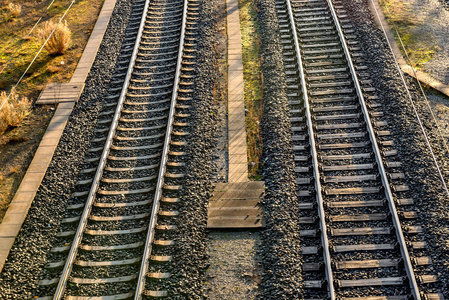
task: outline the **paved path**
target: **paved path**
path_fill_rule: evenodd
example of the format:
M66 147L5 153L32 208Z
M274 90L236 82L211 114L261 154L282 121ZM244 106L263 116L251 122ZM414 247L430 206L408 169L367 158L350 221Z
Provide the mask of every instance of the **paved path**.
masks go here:
M245 111L243 87L242 43L241 42L238 0L226 0L227 10L228 49L228 125L229 165L228 182L248 182L248 177L247 154L245 124Z
M59 103L56 111L43 137L32 161L0 225L0 271L1 271L15 239L21 228L36 193L47 170L66 124L81 91L73 86L83 86L86 78L94 61L105 32L115 4L117 0L106 0L103 6L93 31L85 48L83 54L71 79L70 83L61 84L61 88L65 92L55 93L54 103ZM54 86L50 84L50 89Z

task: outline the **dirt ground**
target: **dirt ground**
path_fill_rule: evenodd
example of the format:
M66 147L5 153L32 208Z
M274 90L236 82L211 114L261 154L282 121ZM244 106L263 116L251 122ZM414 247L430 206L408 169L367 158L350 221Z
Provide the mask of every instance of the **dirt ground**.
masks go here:
M429 74L436 79L446 84L449 84L449 35L447 34L449 30L449 10L445 9L440 0L378 0L383 6L384 13L387 18L391 28L397 39L399 34L406 50L403 54L407 53L411 65ZM398 40L399 48L401 45Z
M80 0L71 8L65 18L72 32L72 43L67 53L59 56L49 56L45 51L39 56L36 64L24 78L18 88L19 94L26 96L34 103L46 83L53 82L67 82L71 77L94 26L104 0ZM8 10L4 8L8 1L0 0L0 39L4 42L0 48L0 68L3 68L10 58L12 59L0 75L0 89L8 90L8 86L17 81L21 74L21 70L26 67L34 55L38 39L33 35L22 43L22 39L40 17L58 20L70 2L66 0L45 0L37 2L28 1L22 2L22 14L14 19L5 17ZM55 107L46 106L44 107L34 107L30 115L17 127L8 129L0 138L0 223L29 165L54 112ZM15 49L20 49L18 57L14 58L15 53ZM44 9L52 2L51 8L44 13Z
M50 121L54 111L54 107L47 106L43 107L37 107L33 110L32 114L25 119L23 123L18 126L7 131L4 135L0 136L0 220L2 219L8 207L9 203L13 197L30 163L42 137Z
M449 84L449 37L447 33L449 29L449 10L445 9L440 0L378 0L383 6L384 13L394 34L399 47L401 48L401 43L396 32L398 31L407 53L404 57L408 63L447 85ZM424 93L422 100L429 112L430 118L425 117L427 123L435 124L439 127L437 131L444 143L449 144L449 96L442 94L437 91L423 87ZM402 51L404 55L406 51Z

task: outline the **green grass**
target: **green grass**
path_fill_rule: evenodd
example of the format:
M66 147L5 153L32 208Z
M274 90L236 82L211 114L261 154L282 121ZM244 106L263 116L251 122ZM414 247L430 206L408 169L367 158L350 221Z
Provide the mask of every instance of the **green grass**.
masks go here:
M418 70L426 63L431 60L438 48L435 44L435 41L431 33L423 33L421 25L423 25L425 21L419 18L411 9L406 2L398 0L382 0L381 4L388 22L404 57L409 56L411 65ZM407 52L405 53L401 46L401 39Z
M260 129L260 122L262 117L263 111L262 89L263 81L260 70L259 47L260 49L259 28L254 0L239 0L240 31L242 38L242 51L244 82L244 98L246 110L246 119L245 119L247 138L248 165L249 175L250 179L259 180L261 176L259 160L262 153L262 137Z
M0 0L0 46L0 72L7 62L11 60L4 71L0 73L0 90L9 91L17 82L41 47L42 43L37 36L37 32L40 27L35 28L31 35L27 36L31 29L38 19L42 17L40 24L50 19L57 23L72 0L56 0L48 11L44 13L51 0L37 1ZM104 0L78 0L72 7L65 19L72 32L72 44L66 54L59 56L49 56L46 50L44 49L17 88L17 94L35 100L46 83L51 82L65 82L69 80L81 55L85 43L95 23L96 18ZM7 7L9 2L21 3L22 7L22 14L13 19Z
M30 37L26 37L28 33L41 16L43 22L51 19L57 23L72 0L55 0L51 8L44 14L43 13L52 0L0 0L0 72L10 58L11 61L0 75L0 89L8 92L19 79L41 46L41 43L37 37L37 27ZM72 44L65 55L57 56L49 56L45 50L41 53L16 90L19 96L24 96L31 100L35 100L45 85L50 82L67 82L71 77L94 25L104 0L77 0L65 18L72 32ZM50 107L32 108L31 114L18 126L10 129L0 136L0 222L8 206L35 151L35 147L39 142L52 115ZM20 3L22 7L21 15L12 17L8 7L9 2ZM7 166L13 166L12 170Z

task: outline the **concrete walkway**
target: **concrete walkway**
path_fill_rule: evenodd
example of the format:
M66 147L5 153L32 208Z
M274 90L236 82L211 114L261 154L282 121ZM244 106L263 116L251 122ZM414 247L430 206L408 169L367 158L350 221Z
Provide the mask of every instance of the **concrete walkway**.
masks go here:
M48 89L44 90L42 94L53 95L54 99L49 103L59 103L56 111L43 137L31 163L0 225L0 272L1 272L14 241L20 230L33 200L49 165L72 110L80 94L85 81L96 56L97 52L102 40L114 8L116 0L106 0L103 6L93 31L85 48L83 54L71 79L70 83L63 83L59 85L59 92L53 92L54 84L49 85Z
M238 0L226 0L227 10L228 52L228 146L229 162L228 183L220 183L215 186L214 195L209 202L207 227L216 229L233 228L264 228L263 207L259 204L264 192L264 181L249 181L248 176L247 154L245 120L244 89L242 55L242 44L240 32L240 26Z
M228 182L232 183L249 181L248 178L247 152L246 142L245 119L244 91L243 80L242 47L240 31L239 11L238 6L238 0L226 0L227 10L228 49L228 127L229 165Z

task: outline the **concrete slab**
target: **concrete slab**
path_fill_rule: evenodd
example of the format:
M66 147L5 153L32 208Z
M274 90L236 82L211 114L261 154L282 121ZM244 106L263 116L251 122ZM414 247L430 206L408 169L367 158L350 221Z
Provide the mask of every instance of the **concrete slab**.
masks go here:
M245 130L244 126L245 116L244 111L242 110L230 109L228 113L229 117L229 123L236 122L242 124L242 130Z
M27 170L27 174L28 172L35 173L41 173L43 177L49 164L50 160L40 161L39 162L38 158L36 162L32 162ZM32 161L36 160L36 155L35 157Z
M229 158L229 163L232 164L237 164L235 163L242 164L247 164L247 155L233 155L233 156Z
M244 101L228 101L228 109L236 108L241 111L244 111L245 107L244 103L242 102Z
M22 224L8 224L4 222L3 221L0 225L0 238L15 238L20 230ZM4 261L2 264L2 268L4 263Z
M215 208L209 208L209 218L241 218L245 219L250 216L256 215L255 217L261 217L262 213L261 207L255 207L246 205L247 200L222 200L224 201L217 201L225 203L223 207ZM227 204L226 202L231 202L231 204Z
M67 118L62 117L64 116L59 116L57 121L54 116L50 124L48 125L47 130L46 132L51 131L60 131L64 129L66 124Z
M213 201L209 202L209 209L217 209L232 208L241 205L241 200L236 200L231 199L227 200L221 200ZM260 199L248 199L250 200L245 200L244 204L248 207L253 208L260 208Z
M58 105L58 109L68 109L72 110L75 104L75 102L64 102L62 103L61 103Z
M229 88L228 90L228 94L243 94L244 90L243 82L241 83L240 83L234 86Z
M228 182L248 182L248 177L246 140L245 121L245 114L243 78L242 49L240 30L240 25L238 5L238 0L226 0L227 9L228 61L228 151L229 155Z
M28 179L22 180L22 181L19 188L21 190L19 191L28 192L36 192L39 187L41 183L41 177L39 173L34 173L34 175L38 175L40 176L35 176L40 178L36 179L37 180L26 180Z
M232 53L228 52L228 60L240 60L241 62L242 58L242 53L234 50Z
M247 169L248 168L246 163L229 163L230 167L230 169L232 165L233 171L230 171L230 173L234 172L238 172L245 173L246 175ZM237 155L246 155L246 153L241 153Z
M239 102L243 103L244 99L243 101L244 97L243 94L229 94L228 97L228 102Z
M72 109L68 109L60 108L58 107L55 113L56 116L70 116L72 112Z
M234 86L243 85L243 74L241 71L240 74L238 76L232 77L228 77L228 83L230 90L232 90Z
M41 144L43 147L50 146L56 146L59 142L61 134L57 137L50 137L44 138L42 139Z
M246 134L243 132L245 131L241 131L237 132L232 136L228 137L230 138L229 143L229 147L244 147L246 150Z
M9 250L12 246L14 242L14 238L0 237L0 253L1 253L6 250L10 251Z
M13 207L11 208L10 206L8 210L12 210L3 218L1 226L2 225L9 226L19 226L19 230L21 228L23 220L26 216L26 212L24 211L19 211L20 207L11 206ZM22 206L25 207L27 206Z
M50 131L46 131L43 137L43 139L52 139L56 138L59 139L59 137L60 137L62 133L61 131L52 130Z
M232 70L230 71L237 70L242 70L243 73L243 66L241 62L242 61L235 60L231 60L229 61L228 62L228 69Z
M9 205L8 210L9 210L11 214L23 214L23 212L28 211L30 203L24 202L20 202L14 201L16 202L13 202Z
M17 191L11 203L30 203L30 205L32 200L33 200L35 193L33 192L31 192ZM1 231L0 234L1 236Z
M233 155L240 154L245 155L247 154L247 150L246 147L240 147L236 149L233 149L232 153ZM228 172L231 172L231 168L230 171ZM233 181L228 181L231 182Z
M56 104L62 102L76 102L78 99L84 87L84 83L49 83L41 93L39 97L36 102L37 105L52 104Z
M208 229L245 229L243 228L249 229L253 228L254 229L265 228L265 222L263 218L259 217L248 217L244 218L238 217L222 217L224 218L216 217L208 219L207 226Z
M8 254L13 245L15 238L11 237L0 237L0 261L4 263L6 261L7 257Z
M54 147L39 147L35 154L35 156L39 157L43 160L51 160L54 151ZM25 180L24 178L23 180Z
M246 182L250 179L248 179L247 169L246 171L239 173L233 173L234 182L239 183Z
M237 228L261 228L265 226L265 222L263 216L263 207L259 204L264 194L264 182L242 182L240 183L225 183L217 184L214 191L213 196L209 202L207 227L212 229Z
M263 181L251 181L243 183L220 183L216 184L211 201L217 200L230 199L260 199L263 195L265 187Z
M240 163L238 164L229 164L229 177L234 177L239 179L239 181L235 180L234 182L242 182L240 181L243 175L248 181L247 176L247 166Z
M239 55L241 54L241 50L239 49L228 49L228 55L230 56L235 55Z

